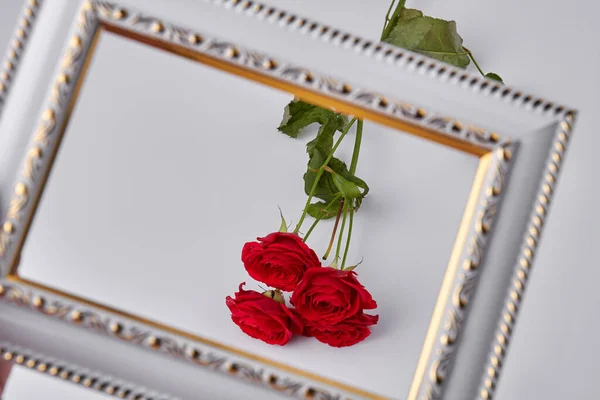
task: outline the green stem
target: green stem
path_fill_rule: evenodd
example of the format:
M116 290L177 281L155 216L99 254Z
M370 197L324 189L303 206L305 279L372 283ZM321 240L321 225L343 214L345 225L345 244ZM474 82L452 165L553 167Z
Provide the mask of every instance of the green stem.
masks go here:
M340 205L336 218L334 226L328 247L324 255L323 256L324 261L328 258L329 254L332 249L339 222L340 217L344 206L344 199L342 199L340 203Z
M389 20L387 24L384 28L381 36L381 40L383 40L388 37L390 33L394 26L394 22L398 19L400 13L404 7L406 0L399 0L399 2L392 16ZM395 1L396 0L392 0L392 5Z
M348 203L352 203L346 200L344 203L343 211L342 224L340 229L340 233L339 233L337 246L335 260L338 260L340 255L341 245L345 226L348 213Z
M358 120L356 131L356 135L352 157L351 164L349 170L350 174L354 175L356 171L359 155L362 138L363 128L363 120ZM349 222L348 235L341 265L341 270L344 267L349 247L351 236L353 223L354 209L354 200L350 199L349 202L350 218ZM345 205L344 212L344 217L342 222L342 226L338 240L336 255L336 260L339 256L346 218L348 207Z
M358 160L360 149L362 139L363 127L363 120L358 120L356 131L356 135L352 158L349 171L351 175L354 175L356 171Z
M384 28L383 28L384 30L390 20L389 17L390 14L394 4L396 0L393 0L390 4L385 17Z
M342 194L340 193L334 197L331 201L331 202L327 204L322 213L315 220L305 235L303 239L304 242L306 242L309 236L312 232L316 226L330 209L330 208L335 202L341 198Z
M346 243L343 256L341 267L342 271L344 269L348 252L350 244L352 231L353 224L354 208L354 204L352 203L350 208L349 215L349 223L348 234Z
M467 53L482 76L485 76L485 74L480 67L474 57L471 51L465 47L463 45L463 48Z
M306 203L302 214L300 219L293 232L298 233L307 214L308 206L309 206L318 185L318 183L324 171L324 167L327 166L341 142L352 126L356 120L354 117L344 128L339 138L335 144L331 151L318 171L312 186Z

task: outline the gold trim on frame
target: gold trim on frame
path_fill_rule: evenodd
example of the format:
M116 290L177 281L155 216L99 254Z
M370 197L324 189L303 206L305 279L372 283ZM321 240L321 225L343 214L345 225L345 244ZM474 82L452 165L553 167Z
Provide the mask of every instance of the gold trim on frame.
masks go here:
M22 278L17 275L10 275L5 278L7 282L18 284L28 287L35 288L48 293L62 297L98 310L104 311L122 318L162 331L183 337L190 340L195 341L226 352L236 354L250 360L269 365L293 374L350 392L362 397L375 400L382 400L386 398L352 386L348 385L276 361L209 339L145 318L77 296L28 279ZM15 295L14 300L40 309L44 302L43 298L37 297L29 299L25 296ZM81 323L81 316L75 311L70 313L70 321ZM6 287L2 289L10 295L10 288ZM64 311L65 315L70 312Z
M436 132L424 128L406 121L400 121L387 115L362 108L343 100L315 92L302 86L261 74L238 65L191 50L187 48L163 41L114 25L105 24L103 28L107 31L169 52L217 69L290 93L307 102L326 108L333 108L342 113L382 124L414 135L447 146L481 157L489 152L488 148L453 137L440 135ZM420 115L426 113L421 108L416 112Z
M485 178L491 161L491 154L487 154L480 159L474 180L457 236L440 290L438 296L429 327L409 392L408 400L417 400L422 383L426 376L426 371L431 354L434 348L434 342L438 337L437 333L442 322L443 314L446 308L446 304L449 300L453 281L456 276L463 250L465 246L481 192L485 182Z

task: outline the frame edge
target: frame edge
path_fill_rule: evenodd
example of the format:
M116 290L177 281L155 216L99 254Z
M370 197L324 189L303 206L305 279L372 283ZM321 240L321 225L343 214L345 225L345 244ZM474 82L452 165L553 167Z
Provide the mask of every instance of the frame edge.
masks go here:
M26 49L29 37L31 36L36 21L36 17L44 0L25 0L17 23L14 29L0 71L0 115L1 115L14 80L15 80L19 63Z

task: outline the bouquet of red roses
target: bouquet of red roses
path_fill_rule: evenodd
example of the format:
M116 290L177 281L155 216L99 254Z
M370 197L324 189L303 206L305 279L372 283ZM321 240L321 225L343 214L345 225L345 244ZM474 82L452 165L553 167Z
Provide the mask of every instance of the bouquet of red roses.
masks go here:
M313 337L322 342L338 348L353 345L365 339L370 333L369 326L376 324L379 317L365 314L364 310L376 308L376 303L368 292L359 282L354 271L322 266L314 251L309 248L296 233L274 232L255 242L245 243L242 253L242 260L247 271L251 277L274 288L261 292L243 290L243 282L234 297L226 297L226 303L232 314L232 319L245 333L254 338L262 340L269 344L285 345L295 333ZM283 291L291 291L290 303L296 307L292 309L287 307Z
M322 124L316 138L307 144L309 159L307 171L304 176L305 188L308 198L300 219L293 232L287 232L287 225L283 216L280 230L243 246L241 259L250 277L272 288L261 292L243 289L243 282L233 297L226 297L226 303L231 312L233 321L245 334L270 344L286 345L294 334L309 336L335 347L351 346L363 340L370 335L370 327L378 322L378 316L366 314L365 310L376 309L376 304L371 295L360 283L354 270L357 265L345 267L351 237L354 215L368 191L368 185L355 175L362 132L362 121L358 121L356 133L355 148L350 167L332 155L357 119L348 122L345 117L332 110L328 110L294 99L287 107L279 130L295 138L301 129L314 122ZM318 256L305 242L320 220L336 218L330 242L322 259L327 259L338 235L334 261L328 266L323 266ZM314 217L314 222L303 237L298 234L307 215ZM291 292L289 302L294 308L288 308L283 292ZM339 130L340 134L334 145L334 136ZM342 246L345 231L346 235L344 252ZM310 203L316 197L322 200Z

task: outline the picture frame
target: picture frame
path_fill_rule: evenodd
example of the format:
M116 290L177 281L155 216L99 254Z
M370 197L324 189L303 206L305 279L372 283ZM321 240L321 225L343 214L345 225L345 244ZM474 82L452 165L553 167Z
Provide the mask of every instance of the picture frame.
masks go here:
M185 4L204 16L198 23L184 15L183 8L157 4L146 7L141 1L124 4L85 0L77 9L64 2L61 13L72 10L75 22L59 55L59 67L52 75L49 93L40 103L42 110L17 111L20 99L14 99L15 107L2 115L0 133L13 122L26 132L28 120L34 132L27 145L22 135L13 139L13 148L21 146L24 158L4 157L1 192L12 195L0 238L0 293L11 328L0 349L5 359L125 398L170 398L150 390L154 389L184 398L191 388L164 381L155 388L155 374L142 378L99 359L80 358L58 346L41 345L46 334L32 328L39 323L62 331L66 337L92 343L108 352L126 348L134 358L151 356L154 364L168 361L181 376L193 377L200 366L267 387L277 393L304 398L389 398L381 395L227 345L24 278L18 274L20 254L73 109L98 37L106 31L289 93L311 103L363 118L478 157L477 171L450 259L408 393L397 393L398 398L420 399L453 398L492 398L498 379L560 170L576 118L576 111L393 46L376 43L256 2L229 0ZM40 36L59 22L56 4L40 9L36 0L25 6L25 17L41 14ZM48 41L40 38L23 58L24 63L35 58ZM21 75L12 90L38 90ZM91 370L110 371L119 379L107 378ZM231 29L245 20L244 31ZM8 89L8 78L0 82Z

